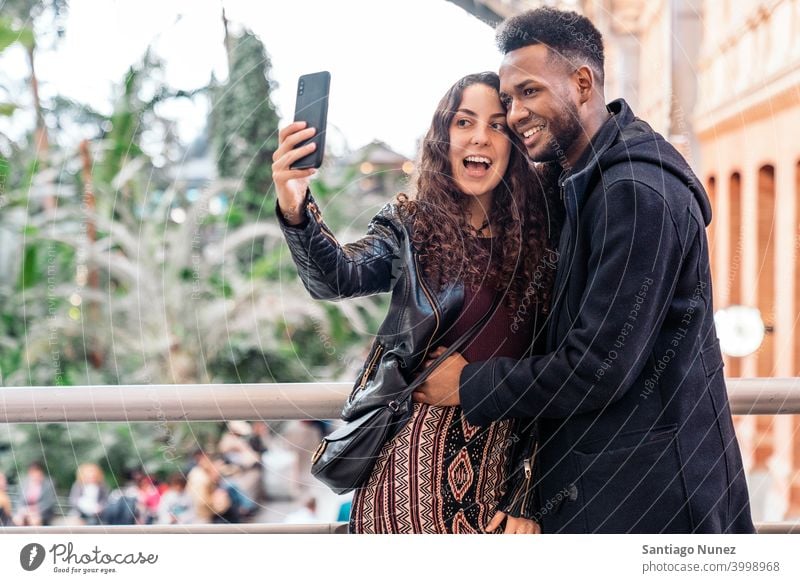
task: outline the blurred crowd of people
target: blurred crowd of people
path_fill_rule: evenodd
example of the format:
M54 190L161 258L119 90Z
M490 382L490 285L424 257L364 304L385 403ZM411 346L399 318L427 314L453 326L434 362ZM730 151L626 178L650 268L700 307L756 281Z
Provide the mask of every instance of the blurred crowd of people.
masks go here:
M184 469L160 480L141 469L130 470L117 488L109 489L103 470L95 463L80 463L66 504L60 503L54 485L41 462L31 463L24 474L19 477L15 495L9 495L7 476L0 474L0 526L39 526L51 524L57 517L62 523L94 525L234 523L255 520L269 501L281 501L285 510L282 522L295 523L346 520L347 500L333 495L310 475L310 457L327 429L323 421L292 421L285 424L279 434L273 434L265 422L230 421L215 448L210 451L195 449Z

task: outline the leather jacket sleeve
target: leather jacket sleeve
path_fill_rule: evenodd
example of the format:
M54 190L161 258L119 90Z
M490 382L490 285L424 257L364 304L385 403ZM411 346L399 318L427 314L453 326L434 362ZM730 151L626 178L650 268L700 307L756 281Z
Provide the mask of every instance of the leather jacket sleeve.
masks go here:
M366 236L355 242L341 245L324 222L316 202L309 190L306 201L304 222L296 226L289 225L282 216L276 202L276 214L302 282L314 299L334 300L375 294L390 291L396 278L393 270L398 268L393 260L397 257L402 231L397 224L396 210L390 202L371 220Z
M519 420L516 433L517 440L513 445L510 467L506 482L507 488L498 505L498 509L513 517L520 517L535 520L537 516L537 506L534 494L534 487L535 481L533 472L538 446L536 441L535 424L529 420Z

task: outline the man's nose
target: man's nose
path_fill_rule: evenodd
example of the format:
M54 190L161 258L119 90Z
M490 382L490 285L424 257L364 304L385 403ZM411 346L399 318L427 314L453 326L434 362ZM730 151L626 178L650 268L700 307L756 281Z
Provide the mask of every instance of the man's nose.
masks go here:
M507 121L512 127L522 121L529 117L530 113L527 109L521 106L518 100L515 99L511 101L510 107L507 113Z

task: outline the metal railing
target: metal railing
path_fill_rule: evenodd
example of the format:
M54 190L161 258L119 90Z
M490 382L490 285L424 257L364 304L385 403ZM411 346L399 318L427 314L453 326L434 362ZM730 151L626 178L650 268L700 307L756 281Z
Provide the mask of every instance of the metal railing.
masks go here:
M64 525L40 527L0 527L0 534L347 534L347 523L337 522L335 523L300 524L208 524L186 525L130 525L110 526L106 525L94 526L68 526ZM795 522L756 523L757 533L762 534L800 534L800 523Z
M205 421L227 420L332 419L338 418L343 405L352 388L352 382L322 383L142 385L114 385L51 387L6 387L0 389L0 423L86 422ZM727 379L727 385L732 411L736 415L759 414L800 414L800 377L787 378L763 378Z
M40 387L9 387L0 389L0 423L89 422L111 421L118 422L196 421L277 419L338 419L345 400L352 388L352 383L286 383L280 384L107 385L103 386Z
M0 534L182 534L345 534L347 530L347 523L341 522L334 523L296 524L253 523L237 524L200 524L178 525L100 525L96 526L80 525L67 525L32 527L0 527Z
M217 421L224 420L334 419L338 417L342 407L352 388L352 383L332 383L235 384L70 386L66 387L0 387L0 423ZM79 533L83 532L124 533L339 533L347 531L345 522L307 525L259 524L90 526L4 527L0 532L13 533ZM736 415L763 414L800 414L800 377L792 378L762 378L728 379L727 384L732 413ZM800 523L794 522L760 523L757 528L760 533L800 533Z

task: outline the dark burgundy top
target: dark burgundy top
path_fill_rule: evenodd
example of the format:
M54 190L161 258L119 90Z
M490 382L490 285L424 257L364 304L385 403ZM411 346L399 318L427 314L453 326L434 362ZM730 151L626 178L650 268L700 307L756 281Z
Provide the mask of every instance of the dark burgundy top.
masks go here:
M519 307L511 311L503 301L489 320L461 352L468 362L483 361L497 356L516 358L523 358L534 343L533 354L543 353L544 343L543 323L545 318L538 310L538 305L529 298L521 302ZM484 280L480 288L474 292L469 284L464 286L464 301L462 310L455 321L435 345L448 347L456 341L491 308L496 292L493 281ZM492 238L483 238L479 240L488 247L492 244Z

